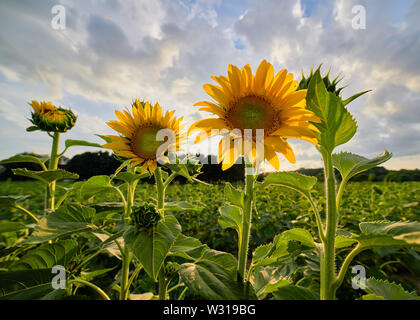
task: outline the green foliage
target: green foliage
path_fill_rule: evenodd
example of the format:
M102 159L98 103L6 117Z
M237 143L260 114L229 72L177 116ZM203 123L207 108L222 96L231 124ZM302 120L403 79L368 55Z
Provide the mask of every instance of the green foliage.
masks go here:
M378 280L374 278L370 278L366 280L366 288L364 289L370 296L366 298L370 300L374 299L381 300L383 299L388 300L420 300L420 297L414 292L409 292L405 291L401 285L384 280ZM365 295L362 299L366 299Z
M372 159L368 159L364 157L354 154L346 152L343 152L339 154L335 154L332 156L333 166L338 169L341 175L343 180L347 181L354 176L362 172L372 168L381 164L389 160L393 156L389 152L385 150L384 153Z
M67 204L62 206L56 211L41 219L28 241L28 243L40 243L45 242L77 233L97 229L98 227L91 223L95 213L95 209L77 204Z
M173 243L174 243L181 231L181 227L175 217L167 215L157 223L152 230L138 230L134 227L130 227L124 234L124 239L130 249L143 266L145 270L152 279L156 280L160 270L169 251Z
M38 180L43 182L46 184L48 184L54 181L57 181L65 179L78 179L79 177L78 175L74 173L68 172L62 169L51 170L41 171L32 171L26 169L26 168L24 169L15 169L11 170L13 171L15 175L23 176Z
M357 125L351 114L346 109L341 99L333 93L328 92L322 79L319 70L317 70L309 83L307 95L307 108L316 114L320 118L321 122L314 125L322 132L318 135L319 147L326 152L331 153L334 149L336 147L349 141L354 135L357 129Z

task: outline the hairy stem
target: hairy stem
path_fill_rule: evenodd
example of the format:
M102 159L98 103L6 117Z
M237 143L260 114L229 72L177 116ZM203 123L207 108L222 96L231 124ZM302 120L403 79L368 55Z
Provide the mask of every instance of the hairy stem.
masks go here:
M56 170L58 166L59 157L58 153L59 143L60 133L58 132L54 132L51 152L48 169L51 170ZM47 199L48 209L52 210L53 212L55 209L55 195L56 181L52 181L47 187Z
M255 175L247 175L245 172L245 198L242 219L242 235L239 241L238 260L238 271L240 276L242 277L242 281L246 282L247 276L247 272L246 268L250 234L252 219L252 208L253 192L255 180Z
M335 288L332 286L336 279L335 270L335 241L338 217L337 214L335 183L334 170L332 164L331 152L324 152L323 155L325 175L326 200L327 204L326 229L326 235L323 247L323 251L321 254L321 283L320 296L321 300L331 300L335 299Z

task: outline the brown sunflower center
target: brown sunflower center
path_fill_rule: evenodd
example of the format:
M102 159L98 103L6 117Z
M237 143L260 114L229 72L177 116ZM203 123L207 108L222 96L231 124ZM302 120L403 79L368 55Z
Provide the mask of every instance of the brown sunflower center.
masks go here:
M133 149L133 152L140 157L144 159L155 159L157 150L164 141L157 141L157 133L162 128L152 127L139 127L133 136L131 144Z
M248 129L264 129L266 134L272 131L279 121L275 109L271 103L260 97L256 96L246 96L238 100L229 108L226 119L230 122L233 127L241 130Z

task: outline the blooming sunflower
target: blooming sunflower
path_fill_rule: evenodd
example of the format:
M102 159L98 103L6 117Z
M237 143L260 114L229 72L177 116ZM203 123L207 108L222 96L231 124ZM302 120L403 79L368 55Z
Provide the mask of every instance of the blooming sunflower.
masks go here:
M215 114L219 118L210 118L195 122L189 129L188 133L195 131L201 131L194 142L197 143L210 136L217 134L217 130L224 130L228 132L239 131L240 135L230 135L228 143L222 139L219 144L218 162L223 162L222 169L226 170L234 164L238 157L245 154L254 166L258 159L267 159L275 169L279 171L279 161L276 152L282 153L292 164L296 162L294 152L285 139L292 138L306 140L317 146L317 140L315 132L318 132L317 128L308 121L319 122L319 118L312 112L306 109L306 90L297 91L298 81L293 80L293 74L289 73L285 69L280 71L275 75L273 66L263 59L254 76L249 65L245 65L242 70L230 64L228 68L228 76L211 77L220 85L206 84L202 87L215 101L199 101L194 106L202 106L201 110ZM258 154L257 141L257 129L263 129L263 145L264 155ZM252 147L244 148L244 134L247 128L252 130ZM242 147L243 152L236 152L235 143Z
M157 153L159 148L163 143L167 143L167 150L179 151L181 143L185 140L184 134L180 133L184 126L181 122L183 117L177 118L173 116L175 111L167 111L164 116L158 102L152 107L149 102L141 102L137 100L133 103L131 113L128 108L122 112L116 110L115 113L119 121L113 120L107 122L108 126L120 133L120 136L112 135L104 136L110 139L110 142L103 145L104 148L112 149L116 155L130 160L133 167L141 165L141 172L148 170L152 174L157 167L158 156ZM167 129L172 130L175 140L169 142L169 138L164 141L158 141L157 136L158 132L163 129Z
M31 121L38 129L49 132L64 132L72 128L75 124L77 118L70 109L58 108L50 102L46 102L42 101L40 102L33 100L29 105L33 107L32 117Z

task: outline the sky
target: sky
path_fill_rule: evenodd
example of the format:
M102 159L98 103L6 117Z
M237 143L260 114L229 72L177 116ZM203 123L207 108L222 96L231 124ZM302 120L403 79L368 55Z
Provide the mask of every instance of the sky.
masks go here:
M61 149L65 139L82 139L99 143L103 142L95 134L116 134L104 122L115 119L114 110L126 107L136 98L157 102L166 110L176 110L176 116L183 116L187 125L211 115L192 106L195 102L209 99L201 85L212 82L211 75L226 75L229 63L241 67L249 63L254 72L261 60L265 59L273 64L276 71L286 68L299 79L301 72L308 73L311 67L321 65L324 74L331 68L331 76L343 75L343 98L367 89L373 90L348 106L358 123L358 132L350 142L337 148L336 151L349 151L368 157L375 157L386 149L393 153L393 158L383 166L389 169L420 169L420 1L411 0L247 0L112 0L60 1L0 0L0 160L22 152L49 153L51 140L44 132L28 132L31 100L51 101L55 105L70 108L78 115L77 124L72 130L62 135ZM296 154L297 164L290 164L280 155L281 170L321 167L320 157L313 146L307 142L289 139ZM65 29L54 29L51 23L55 15L51 9L58 4L65 8ZM354 29L352 23L356 15L352 9L357 5L363 5L366 13L366 29ZM66 155L99 150L94 148L73 147ZM207 142L191 147L190 152L206 152ZM212 138L212 152L216 152L216 139Z

